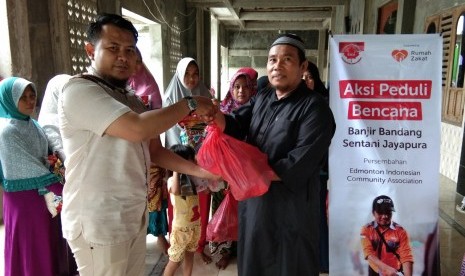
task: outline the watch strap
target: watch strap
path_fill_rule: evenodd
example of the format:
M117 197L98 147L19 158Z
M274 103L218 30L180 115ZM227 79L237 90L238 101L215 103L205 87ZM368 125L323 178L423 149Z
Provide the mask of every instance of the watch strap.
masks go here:
M191 96L187 96L183 98L187 100L187 104L189 109L191 113L195 111L197 108L197 101L193 98Z

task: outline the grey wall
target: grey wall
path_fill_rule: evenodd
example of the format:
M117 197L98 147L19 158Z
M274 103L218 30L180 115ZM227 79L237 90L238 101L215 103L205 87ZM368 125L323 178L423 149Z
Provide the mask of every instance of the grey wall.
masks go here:
M227 35L227 46L230 52L229 59L229 68L237 68L246 66L250 66L259 70L260 72L260 68L265 68L266 64L269 47L279 34L279 31L269 31L265 32L251 31L229 31ZM315 30L316 31L291 31L300 36L304 41L307 50L311 50L315 51L318 49L319 37L319 32Z
M353 34L362 34L363 27L364 23L365 9L365 2L368 0L352 0L350 6L350 13L349 17L350 19L350 33Z
M54 54L51 47L51 39L49 23L50 21L48 5L44 5L42 1L28 1L27 6L28 14L30 43L32 68L37 70L31 70L31 78L36 84L39 94L39 98L41 100L48 80L54 75L55 68L53 62L52 63ZM43 66L47 64L51 66Z
M11 51L11 57L0 58L2 67L0 73L6 76L11 74L27 78L36 83L41 97L47 82L53 75L71 72L70 67L66 26L66 1L58 0L48 0L44 6L44 1L26 0L5 0L8 9L7 20L10 29L8 35ZM181 51L184 56L191 56L200 60L202 77L207 83L209 76L209 55L210 51L209 36L210 21L208 12L204 10L193 10L186 6L186 1L182 0L163 1L155 0L160 9L161 15L152 1L144 1L157 18L153 18L143 1L121 0L88 0L95 3L98 8L98 12L111 12L120 13L121 6L162 24L163 53L169 53L172 30L170 26L176 17L179 21L181 32ZM425 19L429 16L464 2L463 0L398 0L400 13L396 33L423 33ZM278 32L235 32L227 31L220 24L220 31L219 44L232 50L247 49L267 50L271 42L276 36ZM361 33L368 34L376 32L378 8L390 1L382 0L351 0L350 5L350 15L353 22L360 20ZM263 64L265 55L261 54L254 57L233 55L230 60L233 66L250 66ZM318 31L311 32L297 32L304 40L309 50L318 50ZM163 82L167 84L172 77L169 68L170 62L169 55L163 55ZM3 50L1 55L10 54Z
M158 8L154 5L153 1L145 1L146 5L141 1L121 0L121 6L131 11L161 24L162 26L162 34L163 70L163 81L166 87L173 76L170 71L170 52L171 42L174 32L173 25L174 21L178 22L181 39L181 57L191 57L197 60L200 67L201 80L209 87L210 79L210 16L208 12L200 9L188 8L185 0L175 0L169 1L155 0L157 4Z
M161 24L161 32L162 50L163 54L162 58L163 64L163 76L157 76L157 78L162 77L165 88L169 83L172 77L170 70L170 45L174 31L173 26L175 19L179 26L179 30L185 30L189 28L188 23L192 22L195 18L195 12L192 14L186 7L185 0L173 0L169 1L155 0L157 5L156 7L153 1L145 1L146 5L141 1L121 0L121 7ZM182 56L186 56L189 46L196 46L188 42L193 33L195 39L195 24L192 30L181 32L181 48Z
M37 1L27 0L7 0L6 3L7 10L8 34L10 44L1 46L10 48L11 57L1 57L2 60L9 60L6 63L9 68L2 68L3 77L16 76L25 78L35 83L39 93L39 98L45 86L45 80L53 71L53 62L48 62L53 59L50 46L50 39L48 23L49 19L47 6Z
M364 11L363 30L363 34L376 34L378 22L378 9L383 6L390 2L385 0L356 0L351 2L350 6L351 6L350 10L353 12L358 9L357 4L362 4L359 2L364 1ZM398 10L397 15L396 34L406 34L413 33L413 26L417 18L414 17L416 7L418 9L418 5L416 6L416 0L398 0Z
M398 16L402 18L401 34L412 34L414 30L415 17L411 15L415 15L416 5L416 1L418 0L404 0L402 4L403 5L402 7L400 16Z
M103 12L108 13L121 14L120 9L121 5L121 1L117 0L96 0L98 12L101 13Z
M265 32L251 31L230 31L228 34L228 43L230 49L268 49L271 44L276 38L279 34L278 31L269 31ZM318 38L319 32L315 30L316 31L289 31L292 33L299 35L303 39L307 49L318 49Z
M398 24L396 28L396 33L408 34L409 33L424 33L425 23L425 19L430 16L436 14L442 10L451 8L460 4L465 4L464 0L456 1L458 0L399 0L398 3L399 7L398 20ZM390 1L382 0L351 0L351 17L353 14L355 18L359 18L359 13L357 10L361 6L360 2L364 1L365 7L364 11L363 34L371 34L376 33L378 8Z
M414 33L424 33L425 23L425 19L430 16L438 13L442 10L448 9L458 5L465 4L465 0L416 0L416 9L414 13L415 14L414 27L413 29Z

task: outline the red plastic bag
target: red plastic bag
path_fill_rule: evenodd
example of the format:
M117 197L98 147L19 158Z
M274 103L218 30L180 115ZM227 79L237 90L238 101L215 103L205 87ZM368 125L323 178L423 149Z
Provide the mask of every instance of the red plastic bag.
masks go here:
M238 237L238 201L232 197L229 191L225 196L223 200L216 211L213 215L210 221L207 226L206 236L206 240L216 242L237 241Z
M224 180L228 182L231 192L235 199L240 201L252 197L259 196L267 192L270 184L273 171L269 166L267 155L263 153L257 148L251 145L236 139L223 133L216 125L211 125L207 127L207 135L197 155L197 161L200 166L214 174L222 176Z

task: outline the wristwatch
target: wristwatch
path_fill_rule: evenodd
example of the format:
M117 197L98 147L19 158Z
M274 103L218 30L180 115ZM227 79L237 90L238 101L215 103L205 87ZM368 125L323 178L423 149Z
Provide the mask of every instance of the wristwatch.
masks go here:
M196 110L198 105L197 106L197 101L193 98L191 96L187 96L183 98L187 100L187 104L189 109L191 113L195 111Z

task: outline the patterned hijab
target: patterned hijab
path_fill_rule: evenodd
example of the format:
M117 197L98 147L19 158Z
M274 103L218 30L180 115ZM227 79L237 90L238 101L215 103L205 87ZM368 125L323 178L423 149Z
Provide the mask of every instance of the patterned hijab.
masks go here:
M249 77L255 90L257 90L257 86L258 72L254 69L250 67L242 67L236 72L242 72L246 73Z
M9 77L11 78L6 78L0 82L0 117L5 118L11 118L21 120L29 120L30 117L19 112L18 108L18 104L19 100L27 86L30 85L35 93L36 91L34 84L24 79L15 77Z
M49 169L46 164L45 159L48 154L48 145L45 134L36 121L25 115L19 112L18 107L19 100L27 86L31 86L35 90L34 84L24 79L15 77L5 78L0 83L0 179L5 191L11 192L27 190L40 189L59 181L58 177L50 173Z
M247 87L250 89L251 93L251 97L255 95L257 91L255 85L254 87L254 82L253 82L248 74L240 69L239 70L239 71L235 73L231 79L230 84L229 90L222 102L220 104L220 109L223 113L228 114L240 107L241 105L234 99L233 95L234 85L236 81L239 77L244 76L246 79Z

